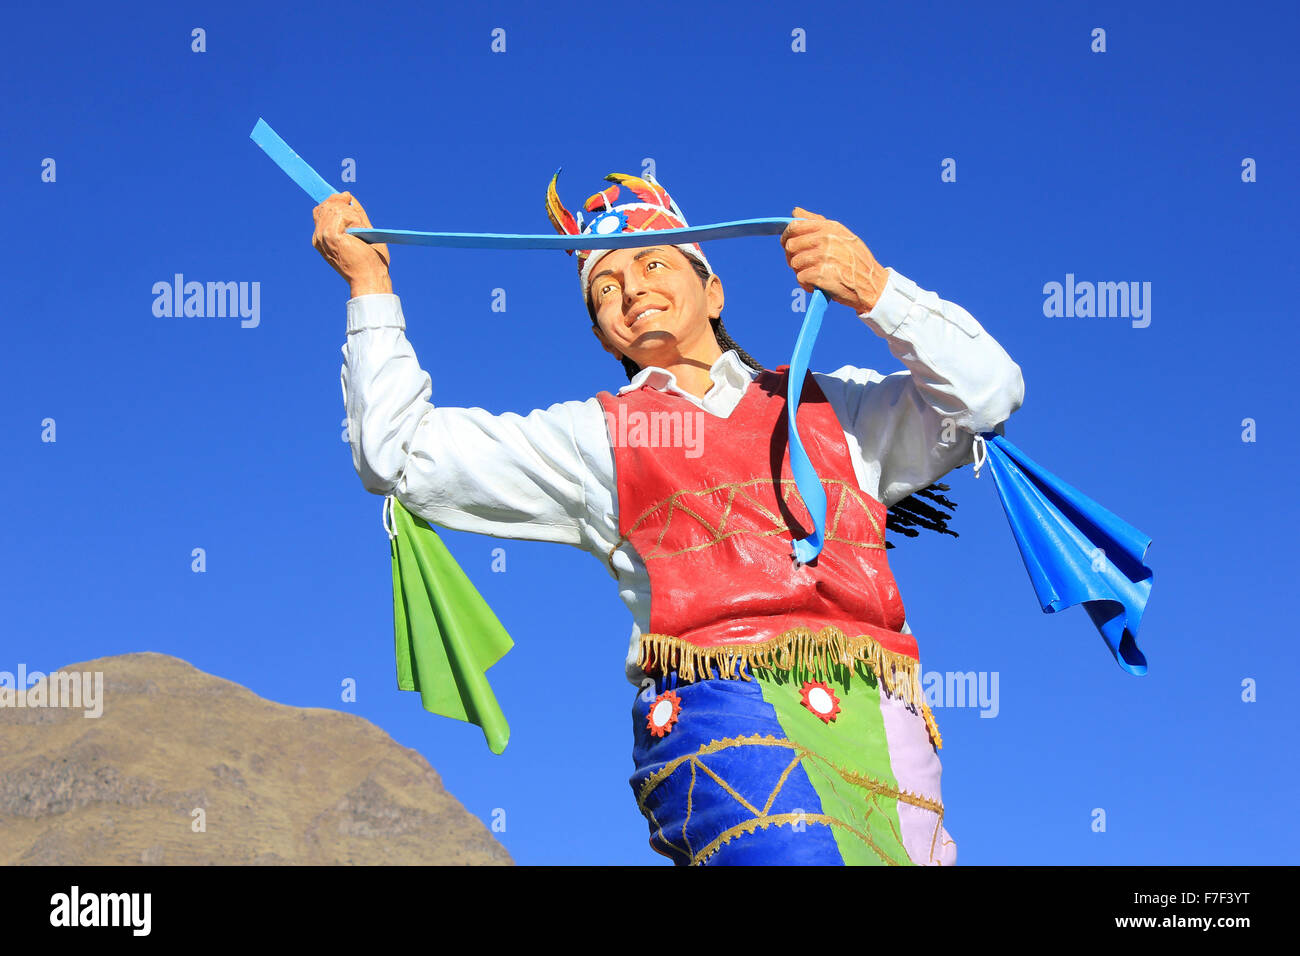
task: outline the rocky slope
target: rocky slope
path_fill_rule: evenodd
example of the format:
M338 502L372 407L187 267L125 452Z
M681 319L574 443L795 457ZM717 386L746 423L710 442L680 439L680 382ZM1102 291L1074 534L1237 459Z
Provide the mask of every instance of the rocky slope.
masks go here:
M103 715L87 719L82 709L0 707L0 864L88 865L157 864L512 864L510 856L485 826L444 789L438 774L419 752L403 747L367 719L333 710L284 706L262 698L239 685L203 672L177 658L155 653L138 653L67 665L62 672L103 672Z

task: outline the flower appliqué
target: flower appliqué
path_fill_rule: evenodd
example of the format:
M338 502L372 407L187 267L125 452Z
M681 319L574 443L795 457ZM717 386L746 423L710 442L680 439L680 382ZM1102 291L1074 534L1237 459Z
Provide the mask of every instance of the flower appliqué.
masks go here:
M627 216L619 211L611 209L592 220L586 231L601 235L610 235L625 232L627 224Z
M677 721L681 706L681 702L675 691L669 690L656 697L649 710L647 720L647 726L651 734L657 737L662 737L669 733Z
M840 703L837 696L829 685L820 681L809 682L805 681L802 686L801 693L801 703L815 715L828 724L834 721L840 710Z

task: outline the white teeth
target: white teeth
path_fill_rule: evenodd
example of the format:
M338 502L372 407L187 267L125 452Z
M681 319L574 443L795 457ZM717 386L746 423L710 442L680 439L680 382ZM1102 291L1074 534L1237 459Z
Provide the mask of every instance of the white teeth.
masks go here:
M663 309L656 308L652 309L649 309L637 315L634 321L638 321L648 315L664 311Z

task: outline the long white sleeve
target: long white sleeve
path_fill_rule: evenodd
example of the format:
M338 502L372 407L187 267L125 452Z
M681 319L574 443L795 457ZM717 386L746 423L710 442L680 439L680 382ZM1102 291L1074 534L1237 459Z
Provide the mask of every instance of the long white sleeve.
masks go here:
M1001 424L1024 403L1024 383L1020 367L965 309L921 288L891 268L888 281L876 306L859 318L886 341L892 353L907 369L885 376L873 370L847 366L817 378L844 426L861 486L888 506L935 481L971 458L973 436Z
M565 543L591 550L609 547L606 534L596 534L588 515L588 488L611 485L613 464L599 401L559 403L523 416L514 413L492 414L481 408L437 407L429 402L433 386L404 333L405 322L396 294L374 294L353 298L347 302L347 333L341 379L354 467L365 488L375 494L393 494L409 510L438 526L500 537ZM594 494L595 504L608 513L608 495Z

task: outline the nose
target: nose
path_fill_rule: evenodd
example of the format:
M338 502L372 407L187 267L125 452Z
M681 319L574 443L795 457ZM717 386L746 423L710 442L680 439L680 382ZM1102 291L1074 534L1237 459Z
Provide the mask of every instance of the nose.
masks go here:
M646 290L639 287L638 280L629 278L624 289L624 296L625 310L645 294Z
M625 276L624 291L624 301L625 309L633 303L647 291L642 285L640 278L637 277L634 270L628 270L629 274Z

